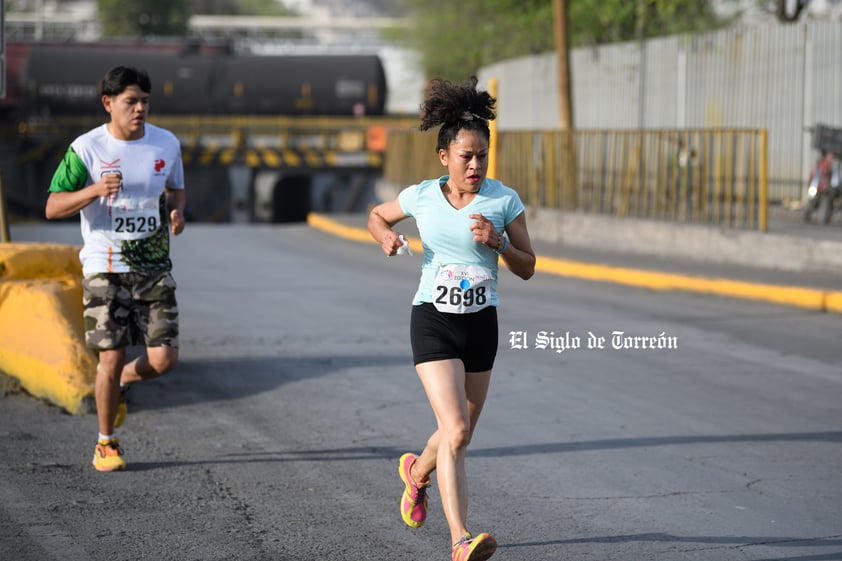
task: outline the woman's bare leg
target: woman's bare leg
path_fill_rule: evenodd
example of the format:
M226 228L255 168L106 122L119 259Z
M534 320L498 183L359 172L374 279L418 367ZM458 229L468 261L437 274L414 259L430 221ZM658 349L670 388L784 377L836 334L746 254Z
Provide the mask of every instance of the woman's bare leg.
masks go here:
M443 507L450 529L453 543L465 535L468 502L465 469L465 454L486 398L490 380L491 371L465 374L462 361L453 359L419 364L416 368L437 420L438 428L428 440L426 447L413 466L411 474L415 482L424 482L435 469Z

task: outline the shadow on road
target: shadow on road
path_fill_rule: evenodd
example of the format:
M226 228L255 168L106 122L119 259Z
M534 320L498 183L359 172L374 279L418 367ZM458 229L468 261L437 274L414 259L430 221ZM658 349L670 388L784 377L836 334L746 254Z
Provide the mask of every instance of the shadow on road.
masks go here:
M738 548L757 546L786 547L839 547L842 543L841 536L834 536L811 538L799 538L764 536L683 536L661 533L645 533L639 534L608 536L600 536L549 541L500 544L499 549L512 549L526 547L543 547L556 545L591 544L595 543L612 544L635 542L683 543L716 544L728 545ZM786 556L787 561L826 561L841 559L842 551L828 553L810 554L796 557ZM757 559L757 561L781 561L780 557Z
M200 403L235 400L267 392L289 383L330 375L340 371L357 368L376 369L400 366L412 367L411 357L403 354L381 356L288 356L278 357L194 360L181 360L174 371L160 378L132 385L127 397L132 411L155 410Z
M215 458L199 460L163 462L132 462L130 467L131 471L147 471L188 466L198 466L273 463L304 462L343 462L365 460L393 460L405 452L405 448L387 446L369 447L316 450L274 451L263 451L221 455Z
M631 438L625 439L610 439L574 442L566 442L487 448L469 451L469 455L475 457L498 457L577 452L598 450L696 444L756 442L819 442L838 443L842 442L842 431L826 431L828 432L783 433L733 435L696 435Z

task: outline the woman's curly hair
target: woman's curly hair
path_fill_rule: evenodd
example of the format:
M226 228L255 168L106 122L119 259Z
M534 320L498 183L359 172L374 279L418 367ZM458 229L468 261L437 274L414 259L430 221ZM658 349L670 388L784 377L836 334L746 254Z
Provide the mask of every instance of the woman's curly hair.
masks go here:
M460 130L470 130L482 132L486 138L490 137L488 121L496 118L494 107L497 100L485 91L477 91L478 78L472 75L464 84L458 85L442 79L433 79L430 84L430 93L421 106L421 116L420 131L428 130L440 125L436 150L447 149Z

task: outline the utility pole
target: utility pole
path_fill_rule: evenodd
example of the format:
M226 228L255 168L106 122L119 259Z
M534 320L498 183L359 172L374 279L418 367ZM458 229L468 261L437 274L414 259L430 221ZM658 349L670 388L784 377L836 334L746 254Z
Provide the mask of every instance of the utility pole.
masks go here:
M557 57L558 81L560 107L560 125L562 130L573 129L570 87L569 55L567 31L567 17L566 0L554 0L554 18L555 38Z
M4 99L6 95L6 64L5 41L5 0L0 0L0 99Z
M5 98L6 82L6 74L5 31L5 0L0 0L0 99ZM3 171L0 167L0 242L5 243L10 241L9 228L5 203L5 193L3 181Z
M647 12L649 8L648 4L648 0L637 0L636 8L635 29L635 33L638 43L638 50L640 62L639 73L638 102L638 128L642 130L644 127L646 119L645 110L646 81L647 65L646 40Z
M567 11L566 0L553 0L555 37L557 60L559 103L559 110L561 134L562 171L561 175L560 204L561 208L571 210L577 208L576 158L574 140L574 127L572 111L567 24Z

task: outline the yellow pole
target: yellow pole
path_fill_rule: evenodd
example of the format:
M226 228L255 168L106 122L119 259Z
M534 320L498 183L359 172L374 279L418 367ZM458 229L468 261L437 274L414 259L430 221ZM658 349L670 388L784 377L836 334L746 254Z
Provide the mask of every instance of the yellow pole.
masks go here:
M498 135L496 119L489 122L490 135L489 144L489 160L488 164L487 177L496 179L498 141ZM498 98L498 80L493 77L489 79L488 91L490 95L496 99ZM498 99L497 110L499 116L499 101Z
M768 163L767 158L767 141L768 131L764 129L760 131L760 148L759 193L759 230L763 232L767 231L768 225L768 184L767 167Z
M4 185L2 169L0 167L0 242L7 243L11 241L6 209Z

